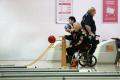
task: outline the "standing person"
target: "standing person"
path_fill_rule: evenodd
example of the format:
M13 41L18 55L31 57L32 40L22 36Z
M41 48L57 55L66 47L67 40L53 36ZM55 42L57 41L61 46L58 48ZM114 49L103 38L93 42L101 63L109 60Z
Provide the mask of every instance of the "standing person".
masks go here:
M85 31L86 31L87 35L89 35L93 37L95 37L96 33L96 26L95 22L93 18L94 17L96 13L96 9L93 7L91 7L83 17L81 23L82 26ZM93 55L94 51L95 52L97 45L95 42L95 38L94 38L91 44L92 44L92 47L89 52L90 55ZM92 62L92 58L90 62L91 64Z
M68 19L68 24L65 24L65 28L64 26L66 32L70 33L71 36L67 37L67 41L68 39L70 41L70 45L72 45L73 42L72 37L74 29L73 30L73 25L76 21L76 18L74 16L70 16Z
M73 32L74 28L73 30L73 25L76 21L76 18L74 16L70 16L68 19L68 24L64 24L66 25L64 27L66 32L70 33L70 35L65 38L68 40L69 40L69 45L71 46L73 43L73 35L74 33ZM67 63L69 63L71 58L71 56L66 55Z

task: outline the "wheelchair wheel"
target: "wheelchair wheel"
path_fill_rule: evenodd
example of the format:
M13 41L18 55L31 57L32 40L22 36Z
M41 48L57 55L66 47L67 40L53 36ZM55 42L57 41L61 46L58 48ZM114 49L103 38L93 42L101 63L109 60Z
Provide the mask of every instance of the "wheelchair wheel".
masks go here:
M95 56L92 55L92 56L89 56L89 59L92 57L92 62L91 63L89 62L89 65L91 67L95 66L97 64L97 58ZM91 61L89 60L89 61Z
M82 55L80 56L78 61L81 66L84 67L87 65L87 60L84 59L86 58Z

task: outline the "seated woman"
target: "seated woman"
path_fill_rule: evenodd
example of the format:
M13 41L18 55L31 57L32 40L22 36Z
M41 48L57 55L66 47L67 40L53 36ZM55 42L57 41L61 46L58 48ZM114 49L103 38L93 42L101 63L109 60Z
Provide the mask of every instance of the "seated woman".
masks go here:
M73 25L74 29L73 27L73 32L72 33L74 34L70 35L65 35L65 39L70 40L71 40L71 45L66 49L68 58L67 62L70 63L71 63L71 61L73 54L79 50L81 46L81 44L83 40L84 35L82 31L79 23L77 22L76 21Z

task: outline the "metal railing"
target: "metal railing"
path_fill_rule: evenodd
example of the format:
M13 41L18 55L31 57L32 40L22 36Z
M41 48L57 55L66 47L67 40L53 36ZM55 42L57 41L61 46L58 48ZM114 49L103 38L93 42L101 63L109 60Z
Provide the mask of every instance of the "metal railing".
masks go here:
M5 69L7 70L3 69L4 70L0 69L0 80L12 80L10 79L15 80L103 80L101 79L108 80L120 80L120 72L79 72L79 70L71 70L67 69L69 70L55 69L47 69L45 70L46 69L41 70L43 69L15 69L17 70L12 69L14 70L10 69L11 70L7 69L9 70Z

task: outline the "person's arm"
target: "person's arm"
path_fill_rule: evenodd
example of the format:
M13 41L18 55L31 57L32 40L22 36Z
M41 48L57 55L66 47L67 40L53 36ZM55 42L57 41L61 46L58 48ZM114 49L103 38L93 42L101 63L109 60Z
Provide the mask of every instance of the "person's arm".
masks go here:
M70 33L71 32L70 29L65 29L65 31Z
M94 36L96 35L91 31L91 27L89 25L85 25L85 27L87 31L89 34L89 35Z
M88 15L83 17L83 21L84 25L83 25L86 30L89 34L90 35L94 36L93 32L91 30L91 25L90 27L91 23L91 17Z
M83 40L83 36L81 36L79 41L74 45L77 46L81 44Z
M66 35L64 36L63 37L63 38L69 40L73 40L73 36L71 35Z
M65 29L65 31L70 33L74 32L74 31L73 27L72 29Z

